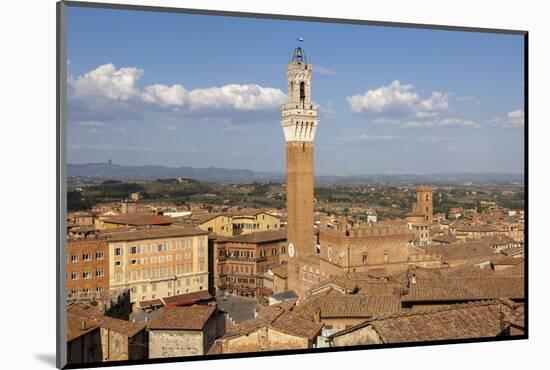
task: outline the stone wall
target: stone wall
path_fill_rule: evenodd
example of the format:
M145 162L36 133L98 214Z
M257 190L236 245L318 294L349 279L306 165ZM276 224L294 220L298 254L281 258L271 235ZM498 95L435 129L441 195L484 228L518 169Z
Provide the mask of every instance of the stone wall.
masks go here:
M204 355L204 344L203 333L200 331L176 330L150 330L149 335L149 358L176 357L183 356Z

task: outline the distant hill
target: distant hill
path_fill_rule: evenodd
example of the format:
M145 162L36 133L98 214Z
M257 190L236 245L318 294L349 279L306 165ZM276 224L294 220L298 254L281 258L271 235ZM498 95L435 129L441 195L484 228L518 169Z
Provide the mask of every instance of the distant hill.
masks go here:
M144 166L126 166L104 163L91 163L87 164L68 164L67 167L68 176L92 177L105 179L134 180L152 180L170 178L188 178L206 182L225 183L242 183L258 181L284 181L285 177L283 174L267 172L256 172L251 170L239 169L228 169L211 167L207 168L181 167L170 167L150 165Z
M230 169L210 167L206 168L184 167L169 167L152 165L144 166L126 166L104 163L90 163L86 164L67 164L68 177L88 177L102 179L135 180L150 180L176 178L188 178L206 182L223 183L278 182L285 182L285 174L274 172L261 172L243 169ZM438 174L405 174L393 175L375 174L352 176L316 176L316 184L350 185L357 184L466 184L471 183L475 185L486 184L493 184L504 185L515 184L522 185L524 181L524 174L488 173L442 173Z

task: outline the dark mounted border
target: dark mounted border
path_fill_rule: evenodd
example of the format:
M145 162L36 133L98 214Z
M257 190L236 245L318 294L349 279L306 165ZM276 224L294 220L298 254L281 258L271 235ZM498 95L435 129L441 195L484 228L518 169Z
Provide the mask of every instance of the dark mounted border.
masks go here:
M528 225L529 214L528 209L528 157L529 153L528 126L529 109L528 98L529 83L528 74L528 31L522 30L499 29L426 24L361 20L277 14L256 13L168 7L73 1L59 1L56 8L57 22L57 66L56 70L57 82L56 116L57 126L57 154L56 158L57 180L56 194L57 200L57 242L56 259L57 263L56 290L57 305L56 320L57 325L56 336L56 367L62 369L88 368L133 365L216 360L225 359L275 356L377 349L456 344L496 342L528 339L529 326L528 321L528 283L529 269L528 248L525 249L525 334L520 336L464 339L405 343L369 345L260 352L209 355L138 360L113 361L76 364L66 364L66 281L66 197L66 130L67 126L66 111L66 60L66 7L98 8L105 9L188 14L299 21L326 23L349 24L405 28L518 35L524 35L524 114L525 121L524 132L524 169L525 219L524 242L527 247L529 238Z

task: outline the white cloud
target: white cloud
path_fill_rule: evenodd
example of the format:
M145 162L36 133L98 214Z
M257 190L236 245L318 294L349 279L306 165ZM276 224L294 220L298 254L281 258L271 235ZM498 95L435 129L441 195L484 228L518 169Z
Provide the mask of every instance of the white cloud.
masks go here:
M104 123L99 121L77 121L76 124L80 126L89 127L99 128L104 126Z
M363 94L354 95L346 98L353 113L379 115L379 116L390 115L408 116L421 117L432 116L444 110L448 107L448 95L437 91L432 92L431 96L427 98L421 98L415 91L413 84L401 84L400 80L395 80L391 84L367 91Z
M480 125L470 120L466 120L458 118L446 118L441 120L421 121L413 121L407 122L402 125L403 128L428 128L451 127L480 128Z
M141 69L130 67L117 69L113 64L109 63L101 66L78 77L69 76L68 83L73 96L85 102L89 100L145 102L160 107L169 107L186 109L192 111L207 109L223 109L249 111L264 110L271 110L280 107L286 100L286 94L279 89L261 86L256 84L228 84L223 86L189 90L179 84L170 85L154 84L141 89L136 84L145 72Z
M71 76L68 77L68 84L71 91L76 97L84 99L107 98L113 100L117 100L126 101L140 94L136 84L143 74L143 70L136 68L121 68L117 70L113 64L109 63L98 67L95 69L75 78Z
M492 120L491 125L492 127L503 128L524 128L524 110L518 109L507 113L506 117L504 118L499 117Z
M321 75L335 75L335 73L334 71L330 69L319 65L315 65L314 68L314 73L317 73Z
M220 87L214 87L203 89L196 89L189 92L187 98L187 105L191 110L206 109L225 109L248 110L262 110L278 108L286 101L286 95L279 89L264 87L254 84L241 85L237 84L230 84Z
M141 97L145 102L150 103L157 104L161 106L175 106L179 107L184 104L187 91L182 85L176 84L172 86L168 86L159 84L148 86L141 92Z
M355 136L342 138L345 141L389 141L400 140L401 138L397 136L387 135L377 135L361 134Z
M456 99L456 100L467 103L470 103L478 105L480 104L480 101L478 97L474 96L458 96Z

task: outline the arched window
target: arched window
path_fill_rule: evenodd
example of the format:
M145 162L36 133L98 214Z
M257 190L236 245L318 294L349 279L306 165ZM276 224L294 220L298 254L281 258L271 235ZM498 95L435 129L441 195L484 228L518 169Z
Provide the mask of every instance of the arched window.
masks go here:
M305 102L305 82L301 81L303 82L300 82L300 101L301 103Z

